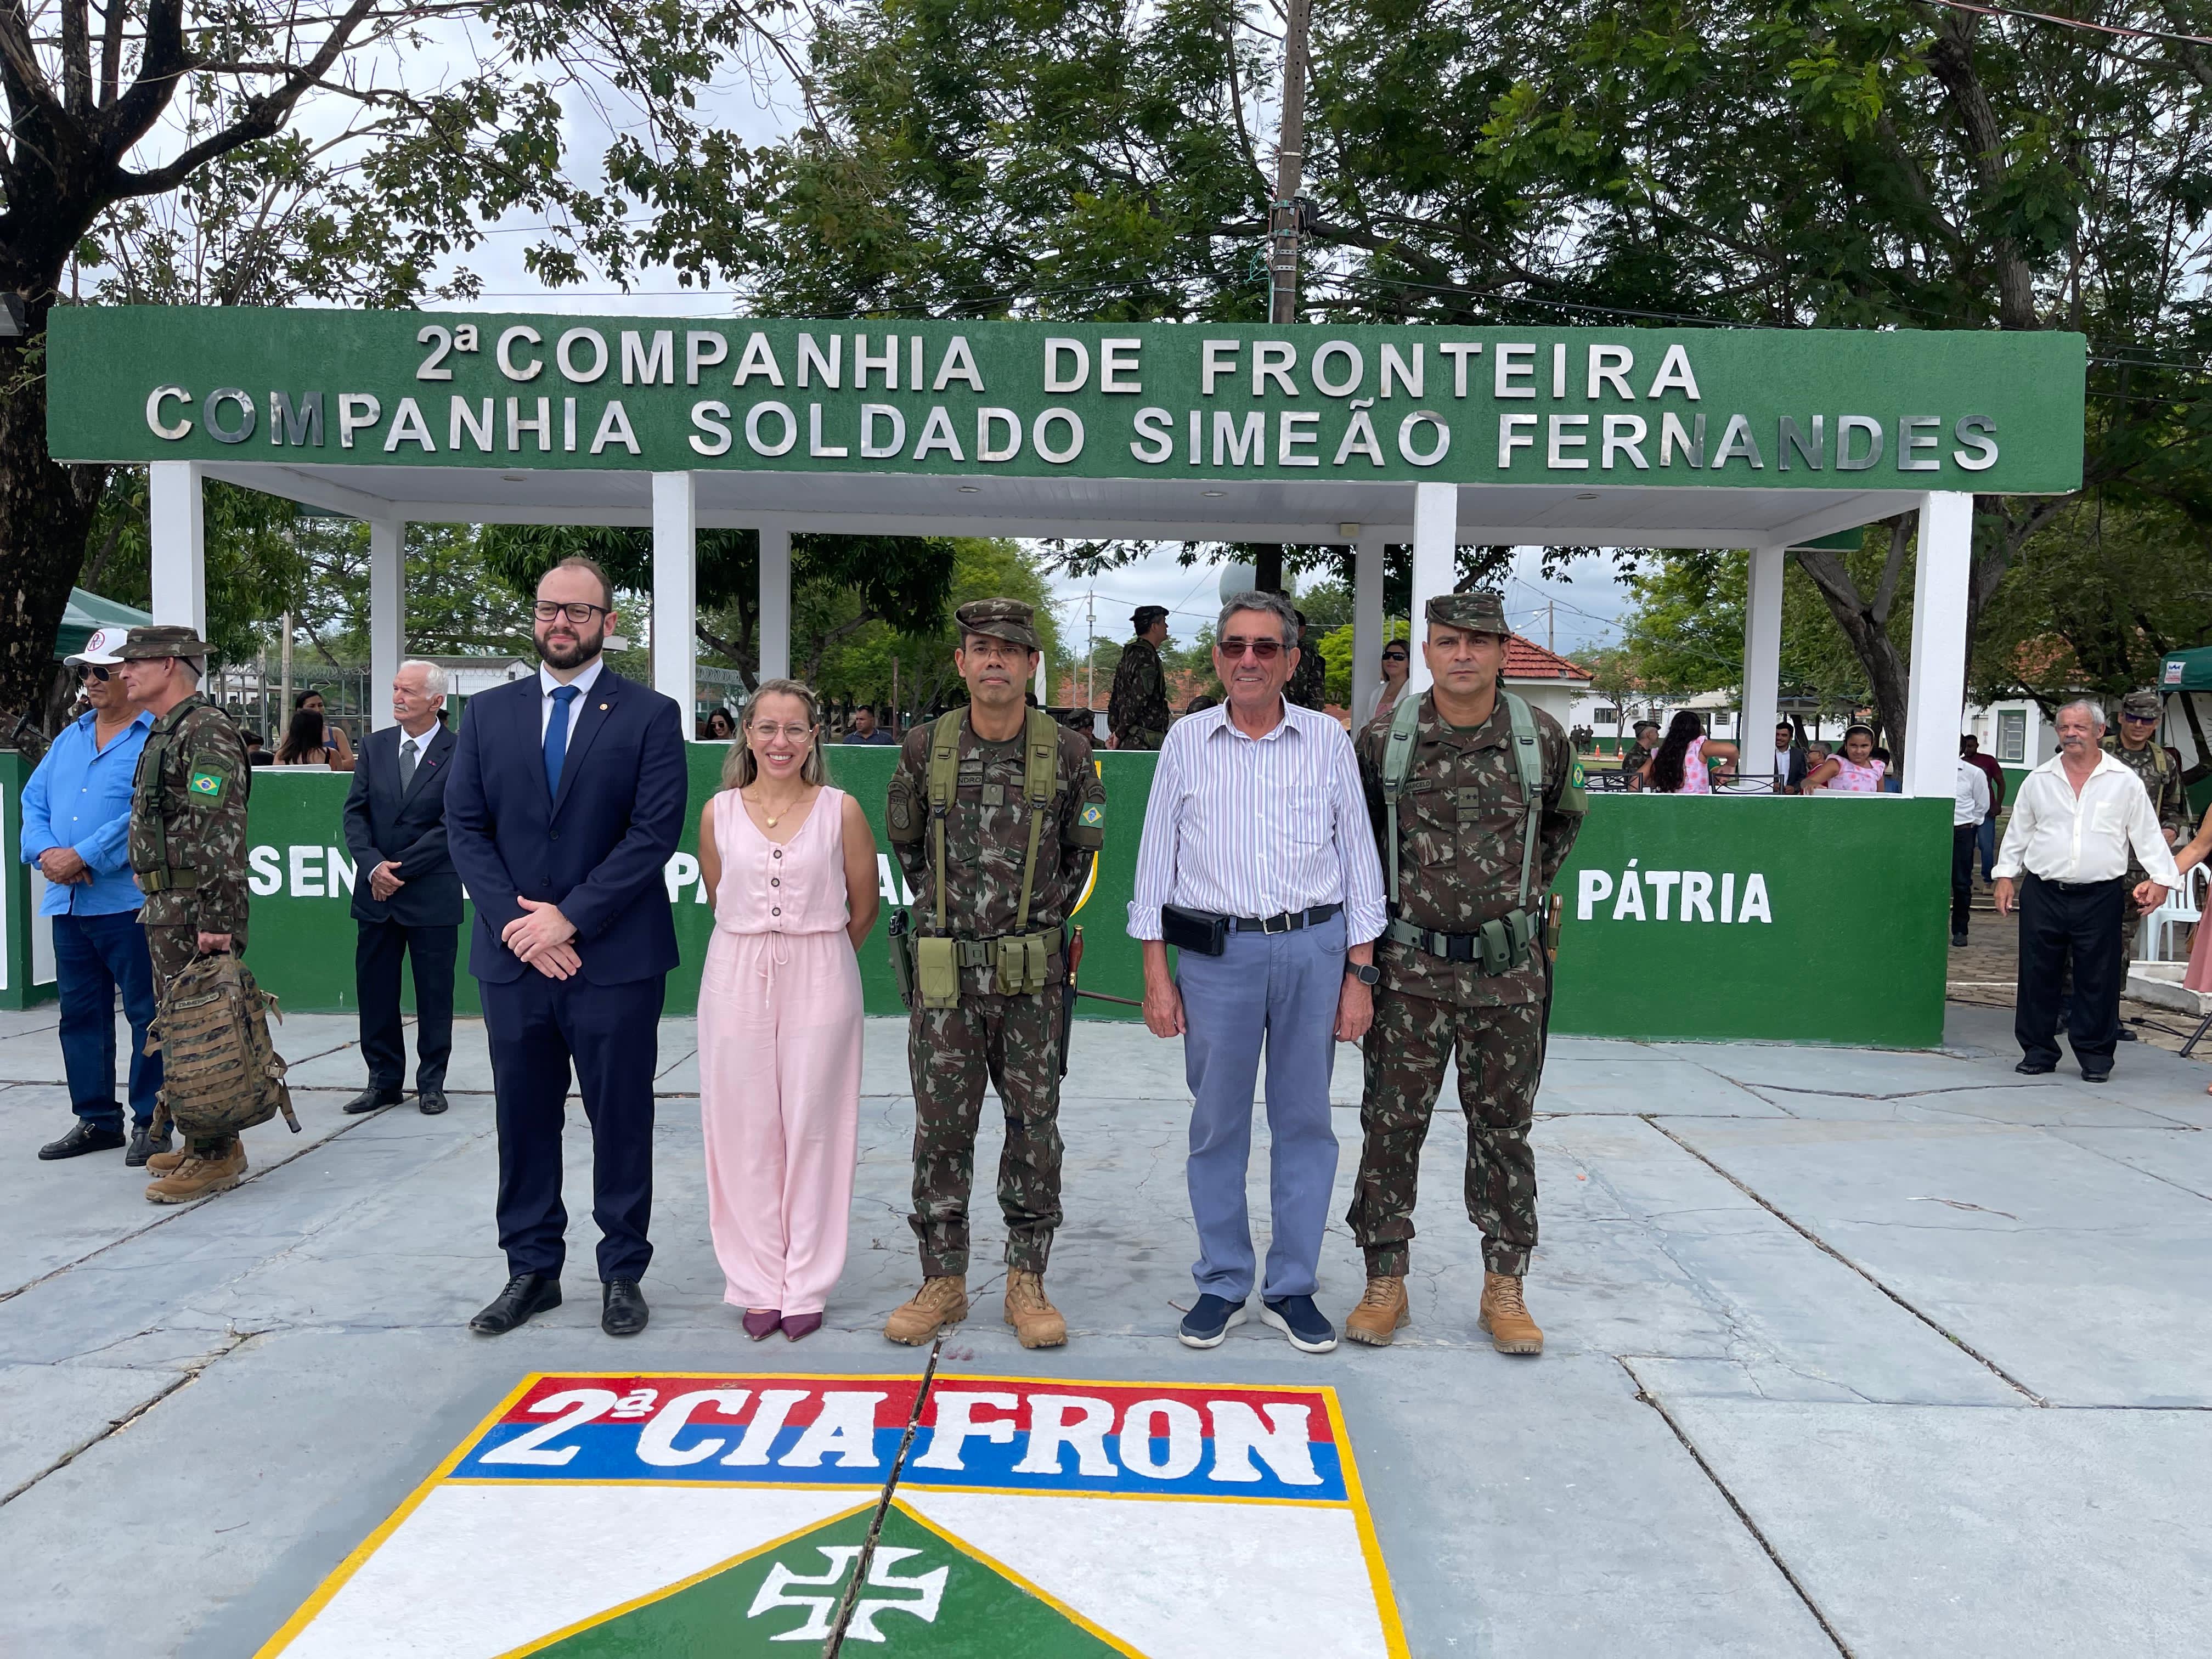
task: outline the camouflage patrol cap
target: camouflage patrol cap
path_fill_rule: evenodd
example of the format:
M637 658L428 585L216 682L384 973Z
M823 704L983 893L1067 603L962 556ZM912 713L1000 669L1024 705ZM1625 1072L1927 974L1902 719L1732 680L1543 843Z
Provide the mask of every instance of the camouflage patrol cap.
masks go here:
M1041 649L1034 625L1033 606L1012 599L994 598L974 601L958 607L955 617L963 638L973 634L1000 639L1031 650Z
M1170 613L1168 608L1154 605L1145 605L1135 608L1132 619L1134 627L1139 633L1156 622L1164 620Z
M1436 595L1427 602L1425 613L1427 621L1444 626L1496 635L1508 635L1512 632L1505 619L1501 596L1492 592L1461 592Z
M2121 714L2144 719L2155 719L2161 712L2160 698L2154 690L2139 690L2126 695L2121 701Z
M212 648L188 626L175 624L150 624L132 628L118 653L120 660L128 661L167 658L204 659Z

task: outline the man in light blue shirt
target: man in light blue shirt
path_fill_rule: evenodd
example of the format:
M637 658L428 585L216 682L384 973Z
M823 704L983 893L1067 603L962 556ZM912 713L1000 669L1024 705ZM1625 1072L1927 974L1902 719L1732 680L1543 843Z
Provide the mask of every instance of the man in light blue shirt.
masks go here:
M167 1136L156 1144L149 1131L162 1076L161 1059L143 1053L155 1005L150 957L138 914L143 898L129 866L127 845L134 776L153 719L131 704L115 668L126 629L97 629L68 664L76 669L89 710L63 730L22 790L21 858L39 867L47 882L40 912L52 920L64 1066L76 1122L68 1134L41 1147L40 1158L51 1161L125 1146L121 1106L116 1097L114 1001L119 989L132 1035L129 1091L133 1123L125 1161L127 1167L142 1167L152 1152L167 1150Z

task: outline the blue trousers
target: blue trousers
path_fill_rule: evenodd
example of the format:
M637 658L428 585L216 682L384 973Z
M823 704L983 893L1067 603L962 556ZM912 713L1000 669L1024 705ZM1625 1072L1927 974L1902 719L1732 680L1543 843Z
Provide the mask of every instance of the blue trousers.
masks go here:
M600 1279L639 1279L648 1267L658 1021L665 1001L665 975L600 986L580 977L556 981L531 969L514 981L478 981L494 1073L499 1172L496 1223L511 1273L562 1274L568 1214L562 1198L562 1139L572 1065L593 1146L593 1215L601 1232L597 1257Z
M73 1111L93 1127L120 1132L123 1109L117 1098L114 1002L119 988L133 1040L129 1067L131 1110L137 1125L150 1125L162 1080L162 1060L144 1054L147 1029L156 1011L153 977L145 933L134 912L88 915L62 915L52 918L63 1055Z
M1263 1297L1312 1295L1339 1155L1328 1094L1334 1054L1334 1027L1346 959L1346 924L1341 913L1323 924L1285 933L1231 933L1221 957L1181 952L1177 978L1184 1005L1186 1076L1194 1100L1186 1178L1201 1253L1193 1269L1198 1289L1237 1304L1251 1295L1256 1269L1245 1198L1255 1096L1263 1047L1266 1058L1265 1103L1272 1143L1270 1196L1273 1224Z
M1985 817L1977 828L1976 840L1984 884L1994 884L1993 870L1996 852L1996 823L1994 817Z

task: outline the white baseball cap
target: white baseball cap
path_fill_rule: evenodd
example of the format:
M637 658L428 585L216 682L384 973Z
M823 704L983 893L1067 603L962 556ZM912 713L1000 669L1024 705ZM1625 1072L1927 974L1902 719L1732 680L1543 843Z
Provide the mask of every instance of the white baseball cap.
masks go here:
M112 665L123 660L119 653L130 631L127 628L117 626L98 628L89 635L81 652L65 658L65 664L72 666L86 665Z

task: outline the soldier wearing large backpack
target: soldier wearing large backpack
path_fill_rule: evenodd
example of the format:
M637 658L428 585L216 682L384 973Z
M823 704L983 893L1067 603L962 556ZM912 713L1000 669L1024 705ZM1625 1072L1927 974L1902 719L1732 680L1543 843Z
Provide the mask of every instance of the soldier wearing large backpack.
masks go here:
M1066 1324L1041 1284L1060 1213L1061 1144L1056 1124L1066 990L1066 929L1103 837L1104 794L1087 739L1024 703L1039 656L1030 605L998 598L960 606L955 665L969 689L970 704L908 732L889 790L885 829L917 899L913 910L892 920L893 960L911 1011L908 1053L916 1114L912 1225L919 1241L925 1285L889 1317L886 1337L918 1345L966 1316L969 1200L981 1099L987 1076L1006 1112L998 1198L1009 1230L1005 1316L1025 1348L1064 1344Z
M1549 971L1545 954L1546 896L1577 833L1587 805L1579 768L1562 728L1499 684L1510 633L1498 595L1455 592L1429 601L1424 653L1434 685L1371 722L1355 744L1385 869L1391 919L1377 949L1381 978L1365 1052L1362 1157L1348 1221L1367 1258L1368 1291L1345 1325L1350 1340L1382 1346L1411 1318L1406 1289L1419 1158L1447 1060L1456 1057L1461 1103L1468 1121L1468 1212L1482 1233L1486 1277L1478 1322L1501 1352L1540 1353L1543 1334L1526 1310L1521 1285L1538 1237L1534 1165L1527 1137L1540 1073Z
M161 1013L169 1012L171 982L199 957L245 950L248 910L246 811L251 771L242 738L229 720L198 690L210 648L188 626L158 624L131 629L119 653L126 694L155 716L136 771L127 856L146 900L142 913ZM235 1187L247 1169L242 1141L234 1133L196 1133L182 1123L187 1143L179 1152L152 1155L146 1166L158 1176L146 1191L151 1202L179 1202Z

